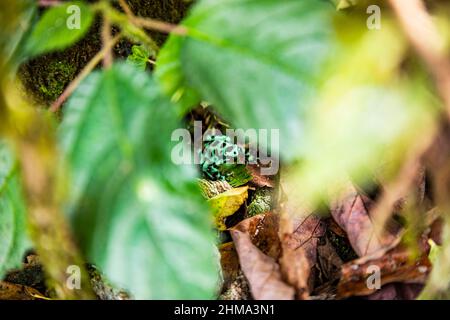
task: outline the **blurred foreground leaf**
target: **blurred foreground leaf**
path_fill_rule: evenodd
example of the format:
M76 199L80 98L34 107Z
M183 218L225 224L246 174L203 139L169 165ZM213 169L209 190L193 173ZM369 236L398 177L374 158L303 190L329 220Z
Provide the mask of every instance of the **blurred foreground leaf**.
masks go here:
M377 32L356 30L352 31L350 26L363 23L364 19L344 20L338 27L340 35L340 50L336 52L335 63L331 65L327 79L321 87L317 102L313 107L307 122L306 145L302 160L287 176L292 182L291 190L295 192L294 184L308 186L302 190L301 198L305 201L316 203L322 197L335 194L347 183L349 176L356 181L363 183L370 179L376 171L382 169L392 175L397 170L404 159L430 138L435 128L436 104L429 90L420 77L420 73L411 68L402 71L401 65L405 56L406 45L403 38L387 15L384 19L383 29ZM382 42L385 49L381 51L377 48ZM406 72L410 73L405 77Z
M164 88L172 97L187 107L195 103L196 91L205 100L213 104L216 109L237 128L272 129L279 129L283 155L292 155L290 147L302 142L296 139L301 136L302 128L301 116L308 107L315 92L315 85L325 57L330 53L331 20L334 10L332 5L323 1L272 0L250 1L233 1L216 0L199 2L184 23L189 30L187 38L172 35L161 52L158 61L157 74ZM273 144L274 151L280 146Z
M7 3L3 1L0 5L0 19L1 23L0 30L0 46L1 54L5 57L7 62L11 62L12 58L19 58L16 56L22 56L23 52L17 52L25 36L26 38L26 32L30 26L32 18L36 10L36 3L32 0L16 0L16 1Z
M76 232L87 257L101 269L112 282L129 290L137 299L201 299L212 298L216 287L215 249L208 211L197 186L195 170L187 166L177 166L171 162L171 132L178 126L173 106L160 96L156 85L148 75L127 64L114 66L109 70L92 74L78 89L68 103L60 133L62 145L72 176L72 203L69 209Z
M29 55L39 55L50 51L64 49L82 38L84 34L88 31L94 18L94 14L91 10L90 7L82 2L77 1L75 2L68 2L58 6L48 9L43 15L40 20L34 28L27 42L26 50Z
M5 271L9 270L20 266L28 244L26 233L27 228L26 221L26 210L20 183L20 179L18 173L18 168L9 148L3 140L0 144L0 278L4 277Z

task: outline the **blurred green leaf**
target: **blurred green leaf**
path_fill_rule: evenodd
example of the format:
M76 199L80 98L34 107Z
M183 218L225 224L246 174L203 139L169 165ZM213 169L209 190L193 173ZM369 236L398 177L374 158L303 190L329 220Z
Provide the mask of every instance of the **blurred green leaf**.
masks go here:
M209 102L229 121L236 127L245 129L249 128L280 129L280 139L283 144L281 148L284 155L291 156L290 147L301 142L299 138L302 132L301 116L309 106L315 93L316 83L325 57L329 54L332 40L332 18L335 11L331 3L317 0L313 1L283 0L237 1L212 0L199 1L183 24L189 29L187 37L173 35L161 52L158 61L157 74L165 90L185 107L195 101L196 93Z
M63 49L71 45L82 38L88 31L94 19L94 14L88 5L82 2L77 1L73 2L68 2L58 6L47 9L33 30L27 42L26 49L27 53L31 55L39 55L51 51Z
M25 252L29 248L28 244L26 218L26 210L20 183L20 179L16 162L12 155L10 149L3 140L0 144L0 279L4 276L5 272L20 266Z
M450 242L450 222L447 215L445 213L444 217L442 233L441 235L442 239L442 245L438 246L431 240L428 242L431 246L429 254L429 258L432 263L433 267L432 271L424 288L417 299L422 300L449 300L450 298L449 282L450 274L450 250L448 250Z
M93 73L79 88L71 98L65 110L64 120L60 129L62 148L72 175L72 201L69 209L74 227L82 246L91 262L96 263L112 282L129 290L137 299L201 299L212 298L215 292L217 278L214 243L212 231L212 219L197 187L195 170L189 166L177 166L171 162L171 132L178 127L174 107L160 95L155 82L145 73L127 64L113 66L110 70Z
M244 185L254 178L245 165L239 164L224 164L219 167L220 173L224 176L226 181L233 187L238 187Z
M132 50L132 54L127 57L127 62L135 66L139 69L141 70L145 70L150 56L150 52L143 46L133 45Z
M16 58L14 62L17 62L18 56L22 56L23 52L17 52L27 32L30 27L32 18L36 11L36 3L32 0L18 0L13 3L2 3L0 9L0 19L1 23L0 32L0 46L3 54L8 62L12 58Z
M341 36L341 47L335 53L334 63L329 65L326 80L320 88L320 93L307 122L306 145L301 162L290 174L290 179L308 187L302 190L302 198L315 203L321 197L339 190L348 180L349 176L362 183L371 179L376 171L383 167L389 167L391 172L395 171L406 157L429 138L434 131L437 108L426 86L417 72L400 68L404 61L406 46L404 38L392 22L386 15L382 31L354 31L350 29L360 22L347 17L337 27ZM377 50L381 42L384 50Z
M180 57L180 53L183 42L177 36L170 36L162 50L160 52L157 59L158 62L155 74L163 90L171 97L171 101L175 103L179 106L179 112L182 117L192 108L201 101L201 97L190 84L188 84L182 72L182 63Z

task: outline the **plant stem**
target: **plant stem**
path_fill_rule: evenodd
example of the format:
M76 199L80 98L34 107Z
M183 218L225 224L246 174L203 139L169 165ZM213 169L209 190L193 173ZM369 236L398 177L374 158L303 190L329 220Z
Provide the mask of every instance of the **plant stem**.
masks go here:
M184 36L185 35L187 35L187 27L172 24L148 18L134 17L130 21L137 26L158 31L165 33L171 33Z
M158 31L165 33L172 33L180 35L187 35L187 30L185 27L149 18L138 17L134 15L132 11L128 5L124 0L118 0L121 7L130 20L130 22L137 26Z
M445 106L446 114L450 121L450 62L445 52L444 40L440 35L422 0L389 0L390 4L394 11L403 28L404 32L419 55L426 64L434 79Z
M98 52L89 62L83 69L77 77L71 82L58 99L54 102L50 108L50 111L57 112L70 95L74 92L81 82L81 81L85 79L111 49L117 42L121 36L120 34L114 37L109 43L105 44L101 51Z
M445 106L446 117L450 120L450 64L444 52L443 40L438 33L437 29L428 13L422 0L388 0L402 26L405 33L421 58L423 59L435 80L436 84ZM437 138L437 132L433 132L432 134L418 145L415 151L411 153L395 181L388 186L372 212L372 215L375 221L376 235L382 239L386 224L391 216L392 211L395 201L406 194L411 190L417 170L419 170L422 160L429 150L431 145Z
M102 39L103 48L106 48L108 44L112 42L111 31L111 24L109 19L107 16L103 16L102 35L101 33ZM109 47L106 51L106 52L103 58L103 67L106 69L110 68L113 62L113 58L112 47Z

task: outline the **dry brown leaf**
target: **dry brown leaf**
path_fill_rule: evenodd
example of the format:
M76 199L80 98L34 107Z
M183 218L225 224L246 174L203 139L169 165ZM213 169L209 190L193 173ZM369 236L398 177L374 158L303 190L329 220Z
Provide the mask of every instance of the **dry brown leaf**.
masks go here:
M398 282L416 283L423 284L431 270L431 264L425 251L418 259L411 259L412 254L410 250L402 246L399 246L391 250L379 258L374 260L360 259L345 264L342 268L342 275L338 287L338 296L341 298L358 295L367 295L375 293L378 289L370 289L367 283L367 278L373 274L369 266L377 266L380 270L380 277L381 285Z
M231 235L235 244L239 257L241 268L248 281L254 300L290 300L294 299L294 289L290 286L283 282L279 266L274 258L265 254L253 243L252 238L257 239L259 231L258 226L264 219L266 215L260 215L245 220L230 230ZM268 253L274 254L276 252L268 247Z
M405 283L391 283L382 287L381 289L367 297L368 300L415 300L423 289L423 284Z
M336 250L327 237L323 237L323 244L319 243L317 247L317 252L318 268L320 272L319 278L322 283L327 282L335 282L340 277L340 273L343 262L337 253Z
M261 169L258 165L254 165L250 164L251 165L247 165L247 169L250 173L252 175L252 179L250 183L258 187L268 187L273 188L274 186L273 176L262 175L261 173Z
M228 242L223 244L219 247L220 257L221 266L224 280L223 287L228 288L238 275L240 270L239 258L237 253L233 242Z
M280 254L281 248L278 232L279 226L278 216L271 212L258 215L246 219L239 223L239 229L249 234L253 244L265 254L277 260Z
M376 230L369 214L370 209L373 205L373 201L367 197L361 194L350 184L347 189L343 192L341 196L331 204L331 213L334 219L340 227L346 231L350 243L357 254L361 257L366 255L370 255L383 248L388 246L394 242L396 238L393 234L389 233L382 239L378 238L375 233Z
M316 263L317 257L317 245L319 237L323 236L325 231L324 223L316 216L311 215L301 218L292 218L293 232L289 234L282 235L282 250L283 254L280 260L281 270L287 282L296 288L296 297L299 299L307 299L313 288L314 280L314 276L312 269Z

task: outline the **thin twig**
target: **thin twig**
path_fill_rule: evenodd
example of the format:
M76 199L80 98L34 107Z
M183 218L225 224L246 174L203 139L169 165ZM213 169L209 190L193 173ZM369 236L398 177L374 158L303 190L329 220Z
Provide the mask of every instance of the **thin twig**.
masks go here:
M450 63L445 55L443 41L439 34L437 29L428 13L422 0L388 0L402 26L403 29L409 40L419 55L424 61L435 80L436 85L443 100L447 117L450 121ZM385 190L371 214L375 222L375 231L382 240L386 225L391 216L394 204L398 199L406 195L411 189L414 183L416 174L420 167L423 159L436 137L436 132L426 140L409 156L407 161L401 170L398 176Z
M408 159L401 169L399 174L395 180L386 186L380 198L371 213L371 216L374 222L374 234L383 245L389 244L390 237L387 236L386 226L392 214L393 209L397 200L408 194L413 187L416 178L416 174L421 167L423 157L429 149L432 139L430 139L423 143L422 147L408 157Z
M417 52L424 61L435 80L438 89L444 103L448 119L450 120L450 63L445 52L445 41L440 35L422 0L388 0L402 26L405 33Z
M60 96L52 105L50 108L50 111L57 112L70 95L74 92L82 80L84 80L110 50L117 42L121 36L120 34L114 37L109 43L105 44L101 51L98 52L89 62L77 76L69 85Z
M119 3L121 7L127 16L132 17L134 17L134 13L133 15L132 11L129 6L125 1L126 0L119 0Z
M425 62L436 83L437 88L445 105L445 109L448 121L450 118L450 63L444 50L443 41L438 32L430 16L427 12L424 4L422 0L390 0L390 4L397 16L404 30L410 41L419 55ZM448 287L449 283L445 276L449 274L450 266L448 255L444 247L436 262L433 266L433 270L426 285L419 298L422 299L448 299ZM447 229L450 224L449 214L443 216L446 221ZM443 232L445 238L443 242L448 244L448 232Z
M106 47L107 44L110 43L112 38L111 33L111 24L109 18L105 15L104 14L103 19L102 31L101 34L103 47ZM106 69L110 68L113 62L113 58L112 47L110 47L106 52L103 58L103 67Z
M158 31L165 33L171 33L183 36L187 34L187 28L183 26L177 25L156 20L148 18L135 17L131 19L131 22L137 26Z
M130 22L137 26L158 31L165 33L172 33L180 35L187 35L187 30L185 27L149 18L138 17L134 15L128 4L123 0L118 0L121 7L130 20Z

